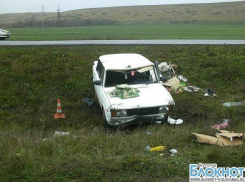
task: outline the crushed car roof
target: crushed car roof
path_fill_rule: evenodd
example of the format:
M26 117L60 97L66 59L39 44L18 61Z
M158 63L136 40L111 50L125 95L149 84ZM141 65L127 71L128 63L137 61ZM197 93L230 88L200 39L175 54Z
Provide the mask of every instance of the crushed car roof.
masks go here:
M153 63L146 58L139 54L130 54L127 53L123 54L113 54L100 56L99 59L107 70L120 70L135 69L153 65Z

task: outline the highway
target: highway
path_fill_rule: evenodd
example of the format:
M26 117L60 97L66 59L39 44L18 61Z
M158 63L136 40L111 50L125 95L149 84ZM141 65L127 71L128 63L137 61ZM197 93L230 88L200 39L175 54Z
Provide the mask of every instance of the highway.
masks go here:
M0 46L22 46L43 45L227 45L245 45L245 40L199 40L179 39L174 39L170 40L70 40L50 41L12 41L10 40L0 41Z

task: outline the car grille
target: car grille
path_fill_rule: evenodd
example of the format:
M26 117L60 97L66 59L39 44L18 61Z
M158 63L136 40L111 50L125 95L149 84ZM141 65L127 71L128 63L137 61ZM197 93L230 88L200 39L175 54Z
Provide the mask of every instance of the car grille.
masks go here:
M159 112L159 107L150 107L152 108L147 108L131 109L127 110L128 116L136 115L140 116L138 115L143 115L158 114Z

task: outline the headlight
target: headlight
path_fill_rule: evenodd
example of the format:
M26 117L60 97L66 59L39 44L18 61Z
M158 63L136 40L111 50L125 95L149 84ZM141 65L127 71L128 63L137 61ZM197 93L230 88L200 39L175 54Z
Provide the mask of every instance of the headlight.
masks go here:
M173 111L173 109L175 104L176 103L172 100L169 101L169 107L168 105L169 111Z
M173 111L173 110L175 103L173 100L170 100L168 104L169 105L164 106L160 106L159 109L159 113L165 113L169 111Z
M111 112L111 116L114 117L127 116L127 110L112 110Z
M163 106L159 107L159 113L164 113L169 110L168 106Z

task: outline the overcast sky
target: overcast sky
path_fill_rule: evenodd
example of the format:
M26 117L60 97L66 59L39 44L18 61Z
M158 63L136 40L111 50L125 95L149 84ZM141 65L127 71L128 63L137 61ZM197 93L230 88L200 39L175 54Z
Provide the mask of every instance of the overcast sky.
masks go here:
M57 10L58 4L59 6L61 11L65 11L79 9L93 8L104 7L125 6L144 5L154 5L173 4L177 4L200 3L205 3L222 2L243 1L241 0L89 0L91 1L85 0L0 0L0 14L9 13L14 13L37 12L41 12L42 10L42 4L44 7L45 12L56 12Z

